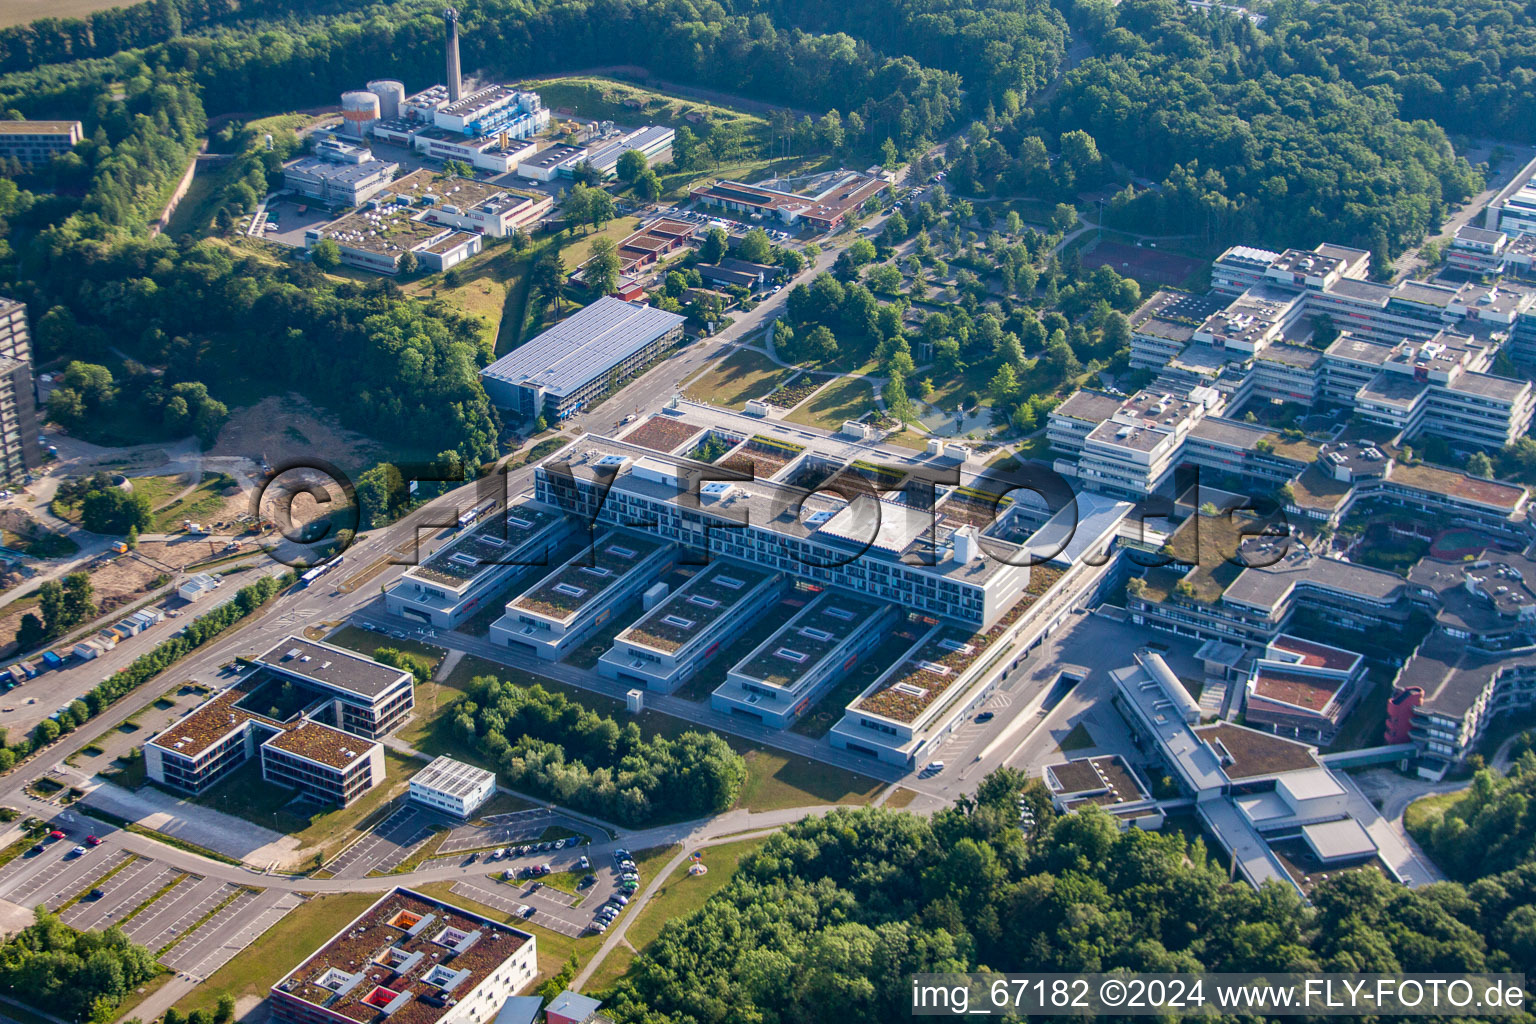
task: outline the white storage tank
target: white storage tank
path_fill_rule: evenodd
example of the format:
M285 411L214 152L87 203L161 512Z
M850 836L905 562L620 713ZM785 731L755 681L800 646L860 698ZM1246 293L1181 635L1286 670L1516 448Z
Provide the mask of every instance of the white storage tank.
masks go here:
M399 117L402 104L406 95L404 84L394 80L376 80L367 83L367 90L378 97L380 116L385 120L392 120Z
M364 138L369 127L380 119L380 97L372 92L355 90L344 93L341 98L342 102L343 129L346 134L358 138Z

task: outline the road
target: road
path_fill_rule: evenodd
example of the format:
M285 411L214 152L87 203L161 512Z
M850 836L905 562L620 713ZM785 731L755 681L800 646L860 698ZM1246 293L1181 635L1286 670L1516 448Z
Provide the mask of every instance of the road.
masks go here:
M1499 173L1491 175L1487 188L1480 194L1470 199L1444 221L1437 233L1432 233L1424 241L1449 242L1460 228L1481 218L1488 203L1526 167L1536 149L1502 144L1514 150L1503 162ZM1422 245L1400 255L1394 265L1393 283L1399 282L1415 274L1426 265L1421 253Z

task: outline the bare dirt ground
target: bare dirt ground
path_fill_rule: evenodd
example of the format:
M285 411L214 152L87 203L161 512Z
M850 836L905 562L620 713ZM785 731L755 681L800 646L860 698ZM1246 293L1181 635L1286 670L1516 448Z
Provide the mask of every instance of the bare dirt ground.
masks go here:
M383 456L383 448L368 437L344 428L335 417L319 409L295 392L282 396L270 396L255 404L235 411L220 433L210 454L216 456L244 456L280 469L285 464L319 459L334 464L353 475Z

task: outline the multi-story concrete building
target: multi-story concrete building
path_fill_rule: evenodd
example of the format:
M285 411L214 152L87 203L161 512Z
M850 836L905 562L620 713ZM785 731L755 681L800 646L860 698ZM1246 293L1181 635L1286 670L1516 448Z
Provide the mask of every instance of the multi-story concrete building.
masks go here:
M607 621L616 607L656 580L676 558L675 545L656 537L614 530L595 538L591 549L581 551L506 605L505 613L490 626L490 639L497 644L536 652L542 659L555 660Z
M1364 673L1364 658L1357 653L1283 634L1268 643L1262 657L1253 660L1245 685L1244 716L1247 725L1325 746L1332 743L1342 722L1357 703Z
M397 162L374 159L369 151L363 160L341 159L327 151L319 155L302 158L284 166L284 187L300 195L332 207L357 207L388 187L400 169Z
M889 190L890 184L882 179L848 171L839 171L825 176L815 185L803 192L790 190L773 185L751 185L740 182L724 180L694 189L692 196L697 201L743 215L775 219L794 226L805 226L817 231L831 232L842 226L850 212L855 211L868 200L880 196Z
M146 771L151 779L163 785L195 794L205 792L252 758L260 759L262 779L296 790L306 797L324 804L348 805L384 779L385 767L381 744L319 720L336 721L335 710L321 693L304 690L299 705L280 710L282 677L257 669L149 740L144 747Z
M398 886L345 926L269 989L267 1002L272 1018L282 1024L357 1024L361 1020L392 1019L413 1024L490 1024L513 995L529 985L538 972L536 936Z
M779 573L719 560L693 574L689 580L616 637L613 646L598 660L598 671L603 676L661 692L672 693L778 599L783 581Z
M0 480L8 482L20 480L41 464L42 459L35 389L32 373L32 353L26 308L22 303L0 297Z
M496 777L494 772L440 755L411 777L409 785L410 799L427 807L466 819L494 795L496 787Z
M517 504L502 512L497 508L419 564L411 566L385 593L386 608L392 613L447 629L455 628L484 607L484 601L519 573L540 571L569 532L571 523L551 510L529 504Z
M411 672L381 663L336 646L293 636L289 636L255 659L255 664L269 672L323 698L329 706L328 714L332 722L344 730L371 739L380 738L397 728L409 717L414 706L414 679Z
M0 120L0 158L14 159L24 165L43 164L53 157L69 152L82 138L83 127L80 121Z
M711 708L755 719L777 728L787 728L853 667L862 655L881 641L899 615L895 606L868 601L840 592L825 589L729 671L725 681L712 692Z
M682 338L685 318L647 305L605 296L525 343L483 369L480 377L492 402L531 420L542 416L552 424L561 421L645 367Z
M1448 268L1474 275L1495 275L1503 272L1505 266L1504 253L1510 238L1505 232L1467 224L1458 229L1449 248L1445 251L1445 261Z
M1530 581L1536 581L1536 562L1526 555L1488 552L1472 562L1422 561L1408 574L1411 596L1435 612L1435 629L1397 674L1395 694L1388 706L1387 742L1416 742L1426 754L1420 770L1434 776L1471 756L1494 718L1536 708L1536 593Z

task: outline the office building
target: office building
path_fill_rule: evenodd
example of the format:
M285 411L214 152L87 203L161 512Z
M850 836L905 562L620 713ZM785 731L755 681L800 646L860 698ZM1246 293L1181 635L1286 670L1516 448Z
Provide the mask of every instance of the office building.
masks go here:
M385 768L381 744L317 720L335 717L320 695L305 691L298 709L284 713L280 678L259 670L249 674L148 741L144 747L146 774L157 783L194 794L204 793L253 757L259 759L263 780L293 789L317 803L348 805L384 779Z
M1110 673L1115 685L1114 705L1155 760L1151 772L1166 775L1190 799L1203 828L1231 859L1234 872L1256 888L1271 881L1306 895L1309 871L1372 863L1390 878L1411 886L1432 880L1429 870L1344 772L1326 768L1311 745L1225 722L1199 726L1199 709L1182 682L1159 654L1143 649L1134 653L1134 663Z
M740 182L724 180L694 189L692 197L701 203L757 219L769 219L819 232L829 233L842 227L850 213L858 210L866 201L880 197L889 190L890 184L883 179L848 171L837 171L820 176L800 190L793 191L778 185L751 185Z
M1356 704L1364 674L1364 660L1361 654L1283 634L1268 643L1263 656L1254 660L1246 680L1244 710L1246 725L1325 746L1332 743L1343 721Z
M282 1024L358 1024L363 1021L388 1020L396 1024L490 1024L511 997L530 984L538 972L536 936L406 888L396 887L345 926L269 989L267 1002L272 1018Z
M428 808L445 812L459 818L467 819L495 794L496 773L440 755L414 775L409 782L410 799Z
M1472 755L1493 719L1528 711L1536 705L1536 562L1527 555L1489 550L1471 561L1447 562L1426 557L1409 572L1410 596L1435 614L1435 628L1399 671L1388 713L1386 740L1390 743L1416 743L1425 753L1420 771L1436 777Z
M347 146L343 148L317 149L317 155L299 159L284 167L284 187L306 198L334 208L354 207L359 206L389 186L399 169L399 163L373 158L371 151L357 147Z
M685 318L647 305L605 296L525 343L481 370L482 383L493 403L530 420L543 416L550 424L557 423L642 370L682 338Z
M78 121L0 120L0 158L12 159L29 166L45 163L52 158L69 152L83 137L83 125Z
M414 679L410 671L383 664L339 647L290 635L254 660L256 664L269 672L325 699L330 705L334 723L349 732L372 739L379 738L394 730L408 718L414 706Z
M754 719L777 728L789 727L855 666L860 658L883 639L899 616L897 606L861 599L845 592L824 589L744 658L729 669L725 681L713 691L710 702L713 709Z
M780 574L718 559L692 575L689 580L616 636L613 646L600 658L597 667L602 676L667 694L676 690L778 600L781 586Z
M42 458L35 387L32 372L32 353L26 307L23 303L0 297L0 480L11 482L22 480L41 464Z
M525 503L512 506L503 513L495 510L421 562L410 567L384 594L388 612L445 629L454 629L484 607L485 597L500 590L508 580L520 573L540 572L571 528L568 520L549 510Z

